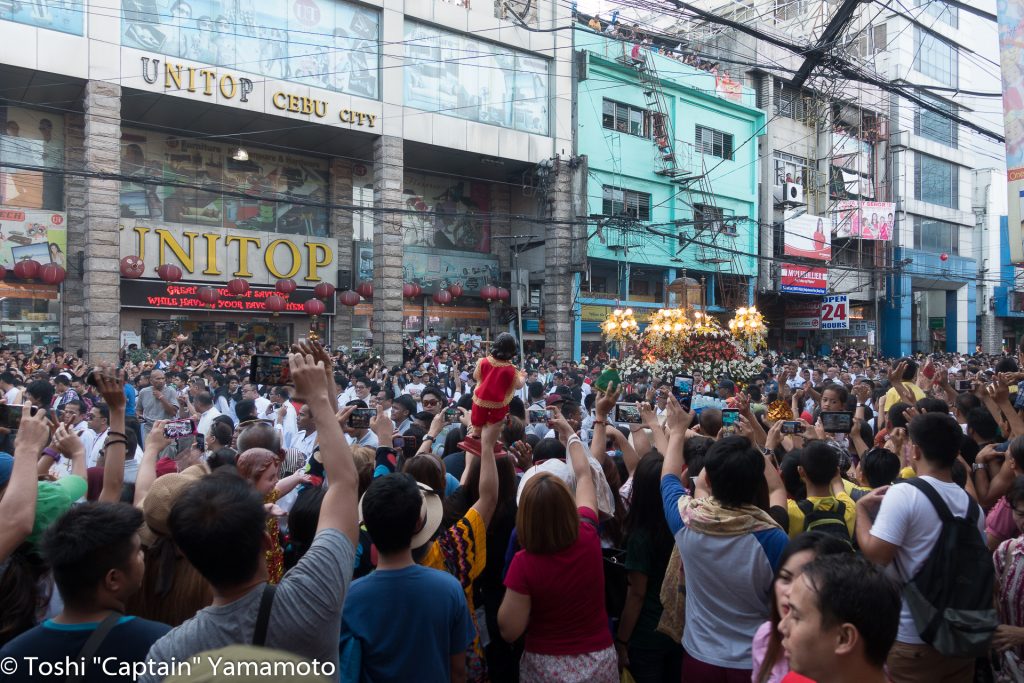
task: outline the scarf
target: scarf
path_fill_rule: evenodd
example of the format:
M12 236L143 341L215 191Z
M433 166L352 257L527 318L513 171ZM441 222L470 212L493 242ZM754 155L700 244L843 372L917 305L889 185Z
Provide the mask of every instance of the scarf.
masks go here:
M765 511L753 505L746 505L739 507L726 507L713 497L701 498L697 499L690 496L682 496L678 502L680 516L687 527L700 533L716 536L737 536L774 528L782 529Z

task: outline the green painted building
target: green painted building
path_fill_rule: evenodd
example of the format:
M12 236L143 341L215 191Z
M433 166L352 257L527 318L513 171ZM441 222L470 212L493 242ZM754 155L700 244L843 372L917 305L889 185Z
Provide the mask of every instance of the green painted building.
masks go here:
M574 36L578 60L576 91L577 153L588 157L588 214L599 227L588 241L588 270L579 280L574 341L575 355L592 353L600 342L599 324L610 307L629 306L639 313L678 303L678 297L671 300L666 287L684 275L703 287L704 305L727 320L734 308L751 303L757 272L758 234L758 137L764 133L765 114L754 106L755 92L706 63L694 67L668 45L639 46L579 27Z

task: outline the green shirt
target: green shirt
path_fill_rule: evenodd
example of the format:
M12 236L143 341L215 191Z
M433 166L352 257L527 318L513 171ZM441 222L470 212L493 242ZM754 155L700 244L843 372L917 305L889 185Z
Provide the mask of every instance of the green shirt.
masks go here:
M676 646L672 639L656 630L662 614L660 593L671 550L670 544L662 557L658 557L649 532L645 529L637 529L631 533L627 542L627 551L625 565L627 571L641 573L647 576L647 588L640 614L630 639L630 646L645 649L663 649Z

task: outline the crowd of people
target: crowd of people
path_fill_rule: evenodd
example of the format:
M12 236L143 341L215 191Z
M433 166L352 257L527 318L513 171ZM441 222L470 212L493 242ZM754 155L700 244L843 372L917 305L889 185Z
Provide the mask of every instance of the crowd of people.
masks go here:
M227 680L242 670L266 680L414 681L651 682L1024 681L1024 355L941 355L885 359L837 346L827 358L768 354L762 374L746 382L692 373L692 393L680 392L674 377L614 376L607 352L575 363L534 354L511 359L521 374L503 402L508 417L470 429L481 359L496 351L478 336L449 339L430 331L405 342L403 363L388 366L370 352L355 356L303 340L293 346L250 342L198 349L184 334L165 347L125 348L118 366L92 366L81 352L0 350L0 667L8 680ZM255 355L287 356L281 383L260 383Z

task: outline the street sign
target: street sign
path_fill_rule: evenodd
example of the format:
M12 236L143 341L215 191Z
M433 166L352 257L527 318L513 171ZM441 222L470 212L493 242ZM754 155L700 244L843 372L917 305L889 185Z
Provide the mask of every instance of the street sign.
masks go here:
M844 330L849 329L849 308L847 295L832 295L823 297L821 307L821 330Z

